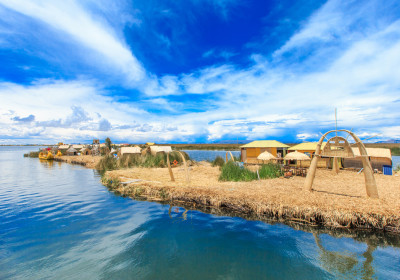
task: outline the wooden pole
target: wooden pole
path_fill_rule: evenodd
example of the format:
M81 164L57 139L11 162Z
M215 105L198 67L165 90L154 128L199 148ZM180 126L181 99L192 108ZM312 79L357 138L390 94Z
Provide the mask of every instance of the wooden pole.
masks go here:
M170 163L169 154L169 152L167 152L167 164L171 180L171 181L175 181L174 177Z
M338 174L339 173L338 158L334 157L333 158L333 162L332 171L334 174Z
M177 152L180 154L183 161L186 175L186 180L189 185L190 183L189 173L186 161L184 155L179 151Z

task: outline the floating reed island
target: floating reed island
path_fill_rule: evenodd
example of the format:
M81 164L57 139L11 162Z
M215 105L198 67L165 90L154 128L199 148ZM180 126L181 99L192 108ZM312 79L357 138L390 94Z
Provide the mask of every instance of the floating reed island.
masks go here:
M264 179L248 182L228 182L219 180L221 172L220 167L214 166L207 162L201 162L193 164L189 169L190 183L188 183L184 166L173 168L174 180L172 182L167 168L132 168L106 171L102 180L104 184L117 193L137 199L143 199L173 203L184 203L198 208L209 207L222 209L243 215L249 215L260 220L267 219L287 220L314 226L322 226L330 228L337 228L386 231L400 233L400 177L377 174L375 176L380 199L373 199L366 196L364 175L350 171L341 171L338 175L329 170L318 170L314 180L313 191L309 192L303 189L306 178L297 176L287 179L283 177L272 179Z
M226 155L226 160L218 158L213 162L192 162L186 153L172 150L171 146L159 146L149 143L143 146L101 148L99 143L94 142L91 151L82 146L79 153L73 146L53 159L72 163L76 163L99 170L102 175L102 183L114 192L137 199L164 202L173 205L184 205L188 209L215 209L220 212L254 219L280 221L333 229L351 229L400 233L400 171L394 176L383 175L379 168L387 168L380 162L373 161L376 155L369 153L359 138L350 131L344 130L326 132L310 151L293 147L294 152L287 153L288 146L276 141L256 141L241 147L241 159L235 158L229 151ZM333 132L345 132L354 138L357 149L352 148L345 137L336 136L323 143L326 136ZM342 164L348 158L361 164L360 172L345 170ZM296 160L295 166L277 164L281 160L289 161ZM307 168L301 166L302 161L308 161ZM298 176L293 176L292 168Z

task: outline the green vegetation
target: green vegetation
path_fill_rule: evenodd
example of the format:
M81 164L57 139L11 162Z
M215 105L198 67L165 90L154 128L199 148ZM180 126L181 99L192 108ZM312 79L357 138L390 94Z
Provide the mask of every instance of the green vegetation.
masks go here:
M225 160L220 156L218 156L212 161L211 162L211 163L213 167L217 166L221 167L225 164Z
M259 171L260 178L275 178L283 176L283 173L281 168L279 164L271 163L266 164L262 165Z
M400 172L400 165L396 167L398 168L395 169L395 172Z
M246 168L242 168L236 164L232 161L228 161L228 163L224 164L221 168L221 173L219 179L221 181L250 181L255 180L257 179L257 175L255 172L251 171Z
M39 155L39 151L35 152L33 152L27 153L23 155L24 157L37 158L38 158Z
M390 148L391 150L392 157L393 156L400 156L400 147L394 147Z
M108 136L105 140L105 144L108 149L111 150L112 146L112 143L110 138Z
M103 172L110 170L135 167L155 168L158 167L167 167L167 155L164 153L159 153L156 155L147 154L145 155L125 155L117 159L112 156L107 155L102 158L97 165L96 168L98 171ZM171 165L174 165L174 163L179 164L182 162L182 159L178 152L171 152L169 155ZM186 161L191 159L185 152L181 152L184 156Z
M257 173L250 170L246 168L242 168L232 161L227 162L229 163L224 164L221 168L221 173L219 179L221 181L250 181L258 179ZM270 163L268 164L262 165L260 169L259 168L259 173L260 179L276 178L282 176L283 174L279 165L277 164Z

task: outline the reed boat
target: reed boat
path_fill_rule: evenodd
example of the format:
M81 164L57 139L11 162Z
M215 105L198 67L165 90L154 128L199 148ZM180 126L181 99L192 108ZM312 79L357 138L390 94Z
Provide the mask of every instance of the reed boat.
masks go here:
M54 156L49 150L46 155L46 152L40 152L39 155L39 159L46 160L53 160L54 158Z

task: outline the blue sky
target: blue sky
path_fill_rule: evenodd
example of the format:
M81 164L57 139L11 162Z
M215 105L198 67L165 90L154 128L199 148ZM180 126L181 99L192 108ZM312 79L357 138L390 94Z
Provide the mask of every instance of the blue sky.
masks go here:
M378 134L372 141L400 139L400 3L396 1L290 1L286 0L264 1L213 0L79 1L44 1L0 0L0 144L71 142L84 142L94 138L110 138L117 142L217 142L227 140L277 139L286 142L312 141L319 138L320 133L334 128L334 108L338 109L338 128L352 129L363 138Z

